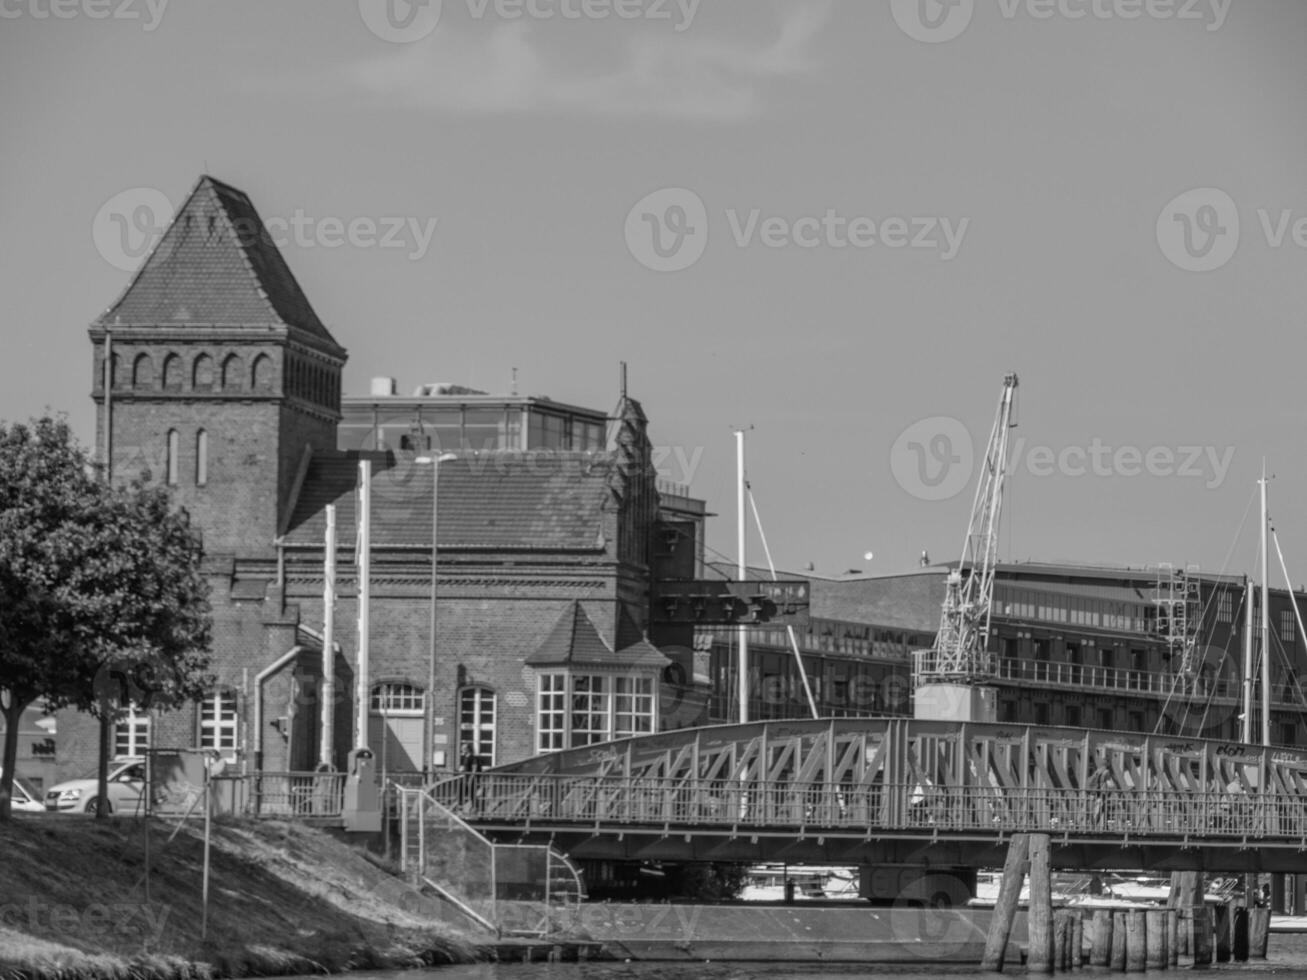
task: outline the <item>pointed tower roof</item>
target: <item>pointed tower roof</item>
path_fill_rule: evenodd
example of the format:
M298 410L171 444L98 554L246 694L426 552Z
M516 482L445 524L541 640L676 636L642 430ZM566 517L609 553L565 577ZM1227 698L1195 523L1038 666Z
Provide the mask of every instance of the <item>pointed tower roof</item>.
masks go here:
M567 609L535 652L525 659L526 664L536 666L571 664L612 664L615 658L612 650L604 640L578 600L574 600Z
M280 327L305 334L343 354L340 347L317 316L246 193L206 175L200 180L120 298L97 319L96 325L139 327L167 326Z
M530 666L597 665L612 667L636 667L660 669L670 663L669 659L645 639L641 638L614 653L586 612L579 600L574 600L535 652L525 659L525 663Z

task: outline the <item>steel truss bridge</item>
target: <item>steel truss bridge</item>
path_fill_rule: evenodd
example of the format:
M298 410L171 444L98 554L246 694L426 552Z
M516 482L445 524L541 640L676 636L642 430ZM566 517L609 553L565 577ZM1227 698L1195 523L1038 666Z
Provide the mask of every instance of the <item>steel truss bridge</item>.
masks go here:
M900 719L836 719L719 726L663 733L554 753L436 785L431 795L493 839L551 843L574 858L815 863L880 863L970 867L1000 866L1012 833L1045 831L1053 837L1053 863L1062 868L1107 868L1307 871L1307 752L1201 739L1078 729Z

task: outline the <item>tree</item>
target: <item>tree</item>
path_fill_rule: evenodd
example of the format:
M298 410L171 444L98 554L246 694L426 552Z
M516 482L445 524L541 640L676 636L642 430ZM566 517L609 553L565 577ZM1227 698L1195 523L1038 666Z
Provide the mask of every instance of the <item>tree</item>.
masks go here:
M41 697L51 711L68 705L91 713L101 721L99 812L104 810L109 745L114 719L133 701L142 707L170 707L203 695L211 684L207 672L211 630L207 584L201 573L202 547L184 512L175 508L167 489L139 484L112 488L95 479L84 453L74 442L65 420L45 417L25 425L0 426L0 683L5 688L0 703L6 722L3 777L0 781L0 819L7 818L17 751L18 722L24 709Z

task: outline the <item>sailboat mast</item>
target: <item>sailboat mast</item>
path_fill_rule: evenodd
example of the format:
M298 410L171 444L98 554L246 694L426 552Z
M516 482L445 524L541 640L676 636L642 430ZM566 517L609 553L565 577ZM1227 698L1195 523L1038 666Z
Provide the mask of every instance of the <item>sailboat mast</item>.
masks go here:
M744 431L736 430L737 452L737 500L738 516L737 523L738 579L743 582L747 576L746 545L746 507L745 493L746 487ZM739 722L746 723L749 719L749 677L747 624L741 623L738 628L739 649L738 698Z
M1253 615L1253 583L1245 576L1243 645L1244 663L1243 669L1242 700L1243 712L1241 730L1241 741L1246 744L1252 742L1253 718L1254 634Z
M1261 547L1261 613L1262 701L1261 733L1263 746L1270 746L1270 650L1268 584L1268 553L1267 530L1268 526L1267 503L1267 482L1265 464L1263 459L1262 476L1260 481L1261 523L1260 535Z

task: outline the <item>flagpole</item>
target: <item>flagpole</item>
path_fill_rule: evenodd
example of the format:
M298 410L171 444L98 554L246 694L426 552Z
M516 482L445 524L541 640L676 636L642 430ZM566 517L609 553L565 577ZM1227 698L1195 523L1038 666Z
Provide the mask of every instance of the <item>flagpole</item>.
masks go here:
M359 462L358 518L358 531L356 555L358 586L358 659L356 693L355 747L367 749L368 745L368 717L370 698L369 672L370 650L370 565L371 460L364 459Z

